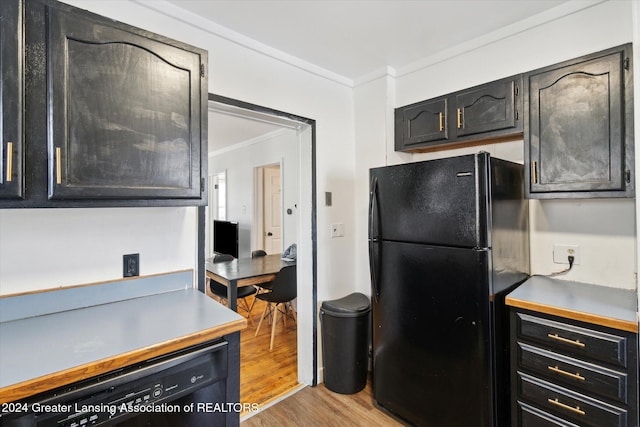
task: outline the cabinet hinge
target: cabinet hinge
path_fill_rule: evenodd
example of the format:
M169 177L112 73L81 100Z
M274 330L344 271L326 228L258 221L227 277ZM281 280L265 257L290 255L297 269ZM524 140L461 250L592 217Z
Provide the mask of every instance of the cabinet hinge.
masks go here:
M202 62L200 65L200 76L203 78L205 75L205 70L204 65Z
M516 109L515 114L515 119L516 121L519 120L519 113Z
M626 170L625 175L626 183L629 184L631 183L631 172L630 170Z
M628 57L624 59L624 68L625 70L629 70L630 68L630 58Z

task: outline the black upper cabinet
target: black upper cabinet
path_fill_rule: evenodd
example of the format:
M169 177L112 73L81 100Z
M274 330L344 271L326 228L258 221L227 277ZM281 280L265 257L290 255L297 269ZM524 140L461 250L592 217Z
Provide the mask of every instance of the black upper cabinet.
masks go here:
M422 151L437 147L474 140L502 139L518 136L522 133L522 98L519 91L522 86L522 75L512 77L474 87L438 98L424 101L395 109L395 151Z
M22 33L23 29L22 1L16 0L1 0L0 5L0 73L2 77L0 108L2 115L0 122L0 134L2 138L0 152L0 199L21 199L24 193L23 164L24 143L22 127L23 103L22 89L23 61Z
M201 51L175 46L94 16L88 16L82 12L50 8L48 15L47 71L49 178L49 197L54 199L139 198L201 198L201 95L204 81L200 66L206 59Z
M206 204L207 148L207 52L203 50L52 0L24 0L24 76L18 83L24 90L24 200L0 200L0 207L178 206ZM3 67L3 87L10 72ZM2 20L3 53L5 46L5 28ZM21 26L19 21L11 19L11 24Z
M396 110L395 124L396 138L396 150L398 150L397 142L401 142L401 148L405 150L410 149L415 146L421 147L426 143L430 143L448 140L447 113L448 115L448 100L446 97L422 102Z
M518 133L522 131L522 127L520 119L521 109L517 104L521 82L521 76L507 79L483 85L472 89L459 92L455 94L455 133L456 137L475 135L505 130L510 133Z
M539 198L634 197L633 176L634 165L633 152L633 111L631 45L625 45L531 72L525 75L525 101L528 107L528 116L525 122L525 160L527 168L526 188L528 197Z

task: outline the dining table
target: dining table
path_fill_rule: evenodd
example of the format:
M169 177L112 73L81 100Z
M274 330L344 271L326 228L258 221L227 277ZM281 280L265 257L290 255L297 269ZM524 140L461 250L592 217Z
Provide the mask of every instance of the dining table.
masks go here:
M232 310L237 311L237 291L240 286L251 286L273 281L278 273L283 267L296 264L295 260L283 259L281 254L270 254L265 256L252 258L236 258L231 261L213 263L211 258L206 259L206 277L217 282L227 286L227 295L228 307Z

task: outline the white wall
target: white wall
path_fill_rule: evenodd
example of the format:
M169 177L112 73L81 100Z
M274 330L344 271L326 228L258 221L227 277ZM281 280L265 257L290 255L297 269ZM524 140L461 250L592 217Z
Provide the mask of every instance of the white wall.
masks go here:
M226 170L227 176L227 221L238 221L240 230L239 257L249 257L251 250L259 248L252 246L252 232L254 224L254 171L256 167L279 163L281 167L282 235L282 246L283 250L293 243L297 243L298 204L299 162L299 144L296 130L291 129L280 132L268 139L262 140L252 145L242 145L238 148L209 157L209 175ZM290 216L285 212L289 208L294 212Z
M197 208L186 208L119 208L97 209L30 209L0 210L0 294L10 294L121 278L123 273L122 254L140 253L140 275L146 275L194 267L197 247Z
M557 11L546 15L544 24L539 16L513 27L509 36L495 36L491 42L483 46L474 45L470 51L463 46L457 48L458 54L426 63L430 65L420 68L416 67L399 70L395 79L395 98L390 98L394 108L534 69L632 41L633 26L630 0L608 1L562 17ZM631 289L636 288L635 200L609 200L553 201L531 201L531 274L546 274L563 269L566 265L552 263L553 244L578 244L581 251L581 264L574 267L563 279ZM428 153L400 156L393 152L393 138L387 130L386 152L366 153L367 158L375 160L366 164L357 162L358 218L367 218L361 213L366 210L364 168L368 167L471 153L484 150L495 156L519 162L523 162L523 141L519 141ZM367 149L381 150L380 145L366 145L367 123L375 123L381 113L371 110L359 109L356 124L357 159ZM368 256L359 248L357 259L359 288L365 289L368 284ZM355 90L356 105L366 104L366 98L373 96L384 96L379 88L370 83ZM359 234L366 237L366 222L362 219L358 225Z

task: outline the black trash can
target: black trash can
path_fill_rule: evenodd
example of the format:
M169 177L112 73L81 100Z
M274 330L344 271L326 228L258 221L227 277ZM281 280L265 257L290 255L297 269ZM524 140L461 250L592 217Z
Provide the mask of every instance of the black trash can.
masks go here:
M363 389L366 385L368 366L368 343L370 324L370 302L368 297L361 293L353 293L343 298L325 302L321 304L320 316L322 331L322 350L324 366L324 383L328 389L338 393L347 394L355 393Z

